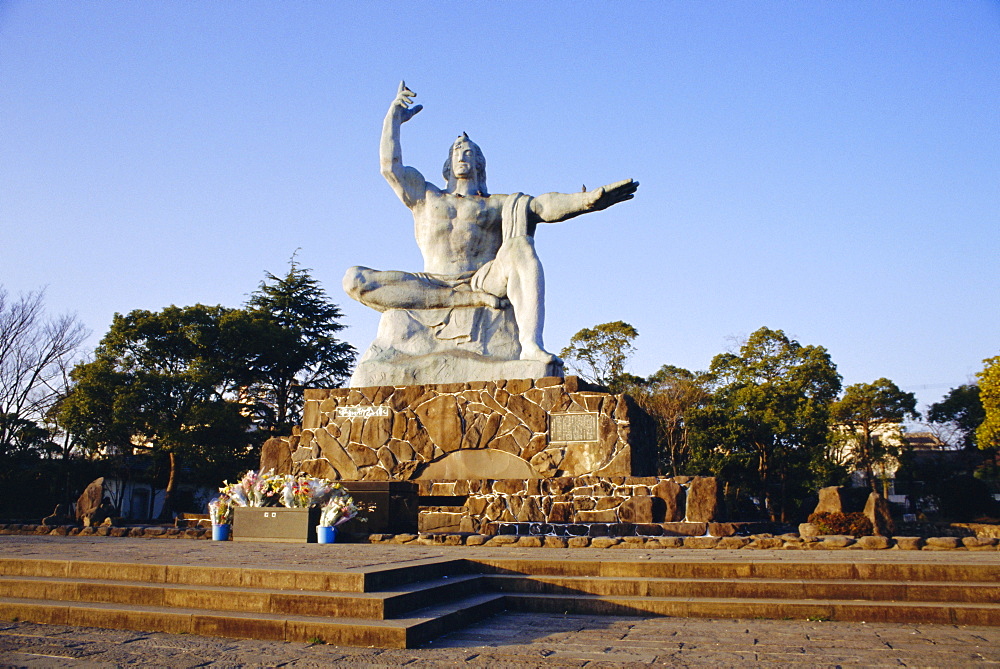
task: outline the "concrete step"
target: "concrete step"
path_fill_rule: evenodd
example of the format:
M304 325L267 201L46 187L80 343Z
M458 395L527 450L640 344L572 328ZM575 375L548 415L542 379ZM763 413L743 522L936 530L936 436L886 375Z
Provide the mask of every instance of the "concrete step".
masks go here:
M503 594L478 594L460 601L421 609L404 618L389 620L373 620L345 617L332 618L310 615L287 615L206 609L98 602L57 602L43 599L0 597L0 619L28 620L39 623L165 632L171 633L287 641L307 641L318 640L336 645L405 648L421 644L444 633L504 610Z
M149 584L106 579L88 579L49 577L0 576L0 597L14 597L75 602L132 603L168 607L241 611L249 613L294 614L381 620L399 617L415 610L480 593L483 589L484 577L472 575L457 575L414 584L399 585L389 590L372 593L348 593L167 583Z
M1000 582L1000 560L995 564L977 564L913 562L907 563L867 561L837 562L774 560L762 560L731 562L711 560L681 559L674 561L641 562L630 560L563 560L479 558L470 560L476 564L480 573L560 576L589 576L645 578L711 578L736 580L750 578L793 580L871 580L917 582L923 581L942 582Z
M669 597L608 597L580 594L507 593L507 607L514 610L560 614L567 613L595 615L649 616L787 619L978 625L1000 626L1000 604L977 603L973 604L925 602L877 602L833 600L759 599Z
M28 560L13 558L0 558L0 576L56 577L82 579L101 579L156 584L175 584L347 592L370 592L444 577L470 573L470 566L465 560L445 560L437 559L415 560L399 566L362 568L340 571L217 567L182 565L97 562L62 560Z
M917 582L846 579L805 580L746 578L741 579L649 578L634 578L591 576L576 577L501 575L490 575L488 589L504 592L571 595L576 593L605 596L708 598L831 600L990 603L1000 602L1000 582Z

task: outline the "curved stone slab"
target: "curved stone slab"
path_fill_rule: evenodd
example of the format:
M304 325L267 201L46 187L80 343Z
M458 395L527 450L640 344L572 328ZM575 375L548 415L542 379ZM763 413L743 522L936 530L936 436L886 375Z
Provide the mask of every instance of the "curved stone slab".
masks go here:
M489 479L528 479L541 478L540 474L525 460L509 453L493 449L477 449L475 450L461 450L450 453L427 465L416 479L433 480Z

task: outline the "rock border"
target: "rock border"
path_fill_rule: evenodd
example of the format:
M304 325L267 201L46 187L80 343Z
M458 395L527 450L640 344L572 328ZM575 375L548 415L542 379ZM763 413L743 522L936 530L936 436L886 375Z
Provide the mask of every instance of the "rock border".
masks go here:
M536 547L559 548L652 549L797 550L869 550L1000 551L1000 539L991 537L893 537L871 536L858 538L840 535L805 537L792 533L779 535L757 534L747 536L653 537L632 536L622 537L576 537L496 535L461 533L421 533L417 534L370 534L361 543L380 544L409 544L435 546L502 547L529 548ZM212 537L210 528L175 528L160 526L95 527L55 526L28 524L0 524L0 535L100 536L207 540Z

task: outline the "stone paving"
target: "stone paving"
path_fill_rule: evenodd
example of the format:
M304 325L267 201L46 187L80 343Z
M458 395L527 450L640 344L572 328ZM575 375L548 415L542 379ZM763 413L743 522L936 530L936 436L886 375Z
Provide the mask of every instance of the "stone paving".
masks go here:
M229 639L13 622L0 622L0 667L127 666L195 667L362 666L623 667L656 664L671 666L886 666L931 667L1000 665L1000 627L802 621L689 619L508 613L499 615L440 638L420 648L407 650L334 647L329 645ZM0 553L5 557L159 563L329 569L359 568L440 557L525 557L557 559L739 561L744 560L815 561L929 561L998 564L999 553L912 551L814 551L642 550L483 548L427 546L263 544L40 536L1 536Z
M0 535L0 556L38 559L94 560L207 566L268 567L302 570L339 570L381 566L435 558L517 558L599 561L645 561L698 560L722 562L762 561L815 562L950 562L958 559L963 564L1000 564L1000 551L862 550L803 551L797 550L657 549L633 548L529 548L517 546L468 546L368 544L286 544L243 542L221 542L155 538L66 537L46 535Z
M727 620L593 616L553 616L513 613L496 616L438 639L423 647L409 650L335 647L317 643L288 643L19 623L0 623L0 667L148 666L153 667L287 667L367 666L622 667L654 665L731 667L764 666L839 667L843 666L968 667L1000 665L1000 628L760 620Z

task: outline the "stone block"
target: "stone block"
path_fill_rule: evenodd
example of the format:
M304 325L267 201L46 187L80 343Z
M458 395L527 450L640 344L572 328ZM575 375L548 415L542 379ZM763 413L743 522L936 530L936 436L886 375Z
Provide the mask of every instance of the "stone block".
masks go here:
M463 514L459 513L441 512L424 512L419 514L419 530L422 532L441 532L452 531L456 532L461 531L461 523Z
M585 548L590 546L591 538L584 536L575 536L567 539L567 546L570 548Z
M728 549L733 550L742 548L750 544L750 539L746 537L727 536L719 539L716 549Z
M809 523L801 523L798 528L799 536L805 538L814 538L819 536L819 529L815 524Z
M969 550L982 550L993 549L998 544L998 539L987 537L964 537L961 544Z
M857 546L866 550L881 550L890 548L891 542L886 536L865 536L863 537L859 537L856 541Z
M737 535L739 525L735 523L708 523L708 535L719 537L727 537Z
M606 537L596 537L590 540L590 546L594 548L610 548L623 542L620 538Z
M895 547L900 550L920 550L924 542L921 537L912 537L899 536L894 537Z
M958 548L962 545L957 537L930 537L925 540L925 544L922 550L954 550Z
M664 480L655 484L652 490L652 494L664 500L665 505L663 522L678 522L684 520L685 506L685 491L683 487L673 480Z
M827 535L819 537L821 546L827 549L840 549L849 547L855 543L855 538L843 535Z
M784 539L776 537L753 537L751 542L748 544L748 548L769 550L780 549L786 544ZM795 541L797 541L799 537L795 537Z
M609 496L596 498L595 510L601 511L611 509L616 509L626 501L623 497ZM649 523L653 521L645 521Z
M569 502L553 502L550 510L546 518L547 522L558 523L567 523L571 521L573 516L573 504Z
M696 523L680 522L678 523L664 523L661 525L664 536L694 536L692 537L702 536L708 533L708 527L707 523Z
M684 544L685 538L679 536L669 537L661 537L656 540L662 548L683 548Z
M637 535L644 536L657 537L663 535L663 528L661 524L655 523L638 523L635 529Z
M633 496L621 504L619 510L619 518L622 522L639 524L640 523L648 524L662 522L665 504L661 498L650 496Z
M687 495L685 520L689 522L699 522L706 523L716 520L719 506L719 490L717 481L715 477L695 477L689 485Z
M425 402L414 409L429 437L432 442L446 452L458 450L462 440L462 422L459 412L456 397L449 395L440 395Z
M614 523L618 521L617 513L612 509L597 511L578 511L575 515L574 522L583 523Z
M686 537L683 542L683 546L686 548L699 549L715 549L721 538L713 537Z

